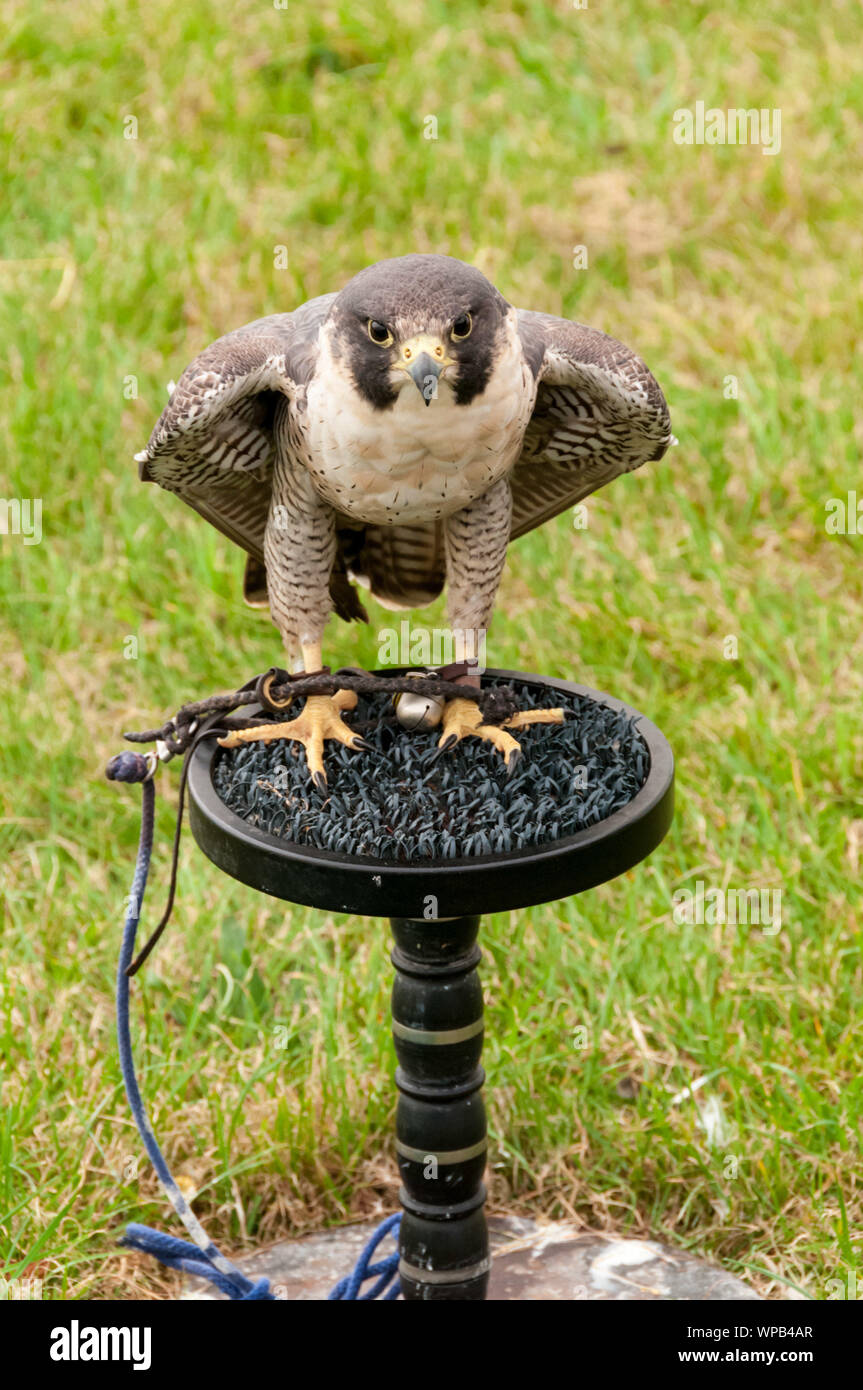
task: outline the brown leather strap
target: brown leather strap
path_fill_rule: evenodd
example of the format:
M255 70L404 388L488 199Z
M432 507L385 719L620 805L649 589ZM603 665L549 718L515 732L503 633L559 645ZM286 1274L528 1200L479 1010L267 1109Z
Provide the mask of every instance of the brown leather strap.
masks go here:
M435 673L440 680L457 680L465 676L477 673L478 663L476 657L459 662L455 662L437 670Z

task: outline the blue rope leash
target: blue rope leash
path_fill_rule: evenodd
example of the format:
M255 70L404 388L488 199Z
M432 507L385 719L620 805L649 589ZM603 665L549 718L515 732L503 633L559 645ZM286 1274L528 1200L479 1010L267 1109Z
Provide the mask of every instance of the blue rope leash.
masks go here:
M155 808L155 789L148 760L138 754L124 753L112 761L113 780L139 780L141 764L145 764L146 778L143 782L142 822L137 859L123 932L116 986L117 1027L121 1070L127 1097L138 1131L155 1169L162 1188L195 1244L172 1239L144 1226L130 1225L119 1243L150 1253L176 1269L193 1257L198 1269L233 1300L274 1299L266 1279L254 1284L222 1254L209 1238L175 1182L162 1153L148 1119L136 1077L131 1041L129 1005L130 981L125 971L132 962L140 912L146 888L152 849Z
M121 1071L128 1101L140 1136L158 1176L161 1187L191 1237L193 1244L136 1223L130 1223L118 1244L154 1256L164 1265L210 1281L233 1301L276 1301L266 1277L252 1283L210 1240L174 1180L150 1125L135 1073L130 1030L130 976L126 973L133 960L136 935L147 882L152 851L155 814L154 758L125 751L110 760L106 774L114 781L142 782L142 820L136 864L123 931L117 977L116 1000L117 1026ZM395 1213L380 1224L363 1251L352 1273L340 1281L329 1295L329 1300L395 1299L399 1292L397 1252L372 1265L371 1259L381 1240L392 1231L397 1237L401 1216ZM372 1277L378 1280L369 1293L359 1293L363 1283Z
M339 1281L328 1296L328 1301L345 1300L371 1300L380 1298L383 1302L396 1299L400 1292L400 1282L398 1278L399 1255L397 1251L374 1264L369 1263L380 1243L391 1231L397 1240L401 1221L401 1212L387 1218L378 1226L362 1252L351 1274ZM375 1276L377 1281L371 1290L363 1295L359 1291L364 1281Z
M253 1284L240 1275L247 1287L245 1291L239 1291L237 1281L221 1271L205 1253L196 1245L136 1223L130 1223L119 1244L153 1256L166 1266L209 1281L234 1301L275 1300L275 1295L270 1291L268 1279L263 1278Z

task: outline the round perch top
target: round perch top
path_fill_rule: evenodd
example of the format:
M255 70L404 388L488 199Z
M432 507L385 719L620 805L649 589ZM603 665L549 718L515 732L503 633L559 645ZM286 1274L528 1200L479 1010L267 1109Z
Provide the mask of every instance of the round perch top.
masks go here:
M510 776L499 753L487 743L470 738L438 754L439 729L406 731L399 723L388 696L363 697L346 719L373 749L357 752L334 742L326 744L327 789L317 790L310 781L303 750L284 740L222 749L205 742L193 754L189 772L191 830L205 852L229 874L273 896L321 908L363 914L430 918L503 910L555 900L611 879L640 861L660 842L670 825L673 803L673 758L665 738L644 716L607 695L565 682L510 672L488 671L482 685L512 684L521 710L557 707L567 711L564 724L535 724L515 730L523 755Z

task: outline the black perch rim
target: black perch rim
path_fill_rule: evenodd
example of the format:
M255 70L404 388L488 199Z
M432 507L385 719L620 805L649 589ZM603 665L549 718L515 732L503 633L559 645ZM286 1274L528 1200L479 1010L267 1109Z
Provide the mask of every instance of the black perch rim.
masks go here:
M202 742L191 756L188 779L191 829L201 849L224 872L258 891L284 900L324 910L372 916L439 918L517 909L562 899L609 881L635 866L659 845L672 822L674 794L674 765L671 747L657 727L637 711L609 695L569 682L511 671L489 670L484 679L516 681L540 694L561 692L590 700L633 718L649 755L649 768L645 781L632 800L606 818L575 833L540 846L471 858L398 863L293 843L253 826L229 809L214 787L213 772L220 750L213 740Z

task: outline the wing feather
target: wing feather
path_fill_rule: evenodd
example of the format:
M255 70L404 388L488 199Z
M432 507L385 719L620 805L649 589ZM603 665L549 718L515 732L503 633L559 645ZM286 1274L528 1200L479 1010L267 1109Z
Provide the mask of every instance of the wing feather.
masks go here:
M661 458L673 440L668 409L661 390L642 360L623 344L594 329L549 315L519 310L517 320L525 354L537 376L538 386L534 409L524 436L523 448L510 477L513 499L512 539L526 533L580 501L621 474Z
M371 594L384 606L393 609L408 609L427 606L441 593L445 582L445 563L443 529L439 521L431 520L386 527L369 525L364 530L355 557L348 562L348 573L370 589Z
M306 382L313 369L318 331L334 296L328 295L310 301L294 312L260 319L220 338L201 353L183 373L151 435L147 448L137 455L140 476L178 494L229 537L260 558L271 484L274 415L278 395L293 397Z

